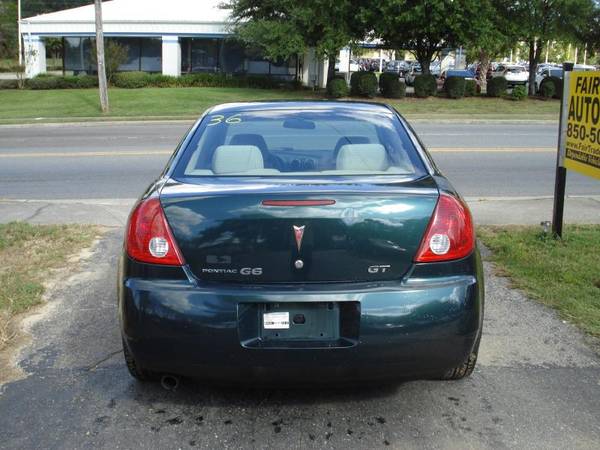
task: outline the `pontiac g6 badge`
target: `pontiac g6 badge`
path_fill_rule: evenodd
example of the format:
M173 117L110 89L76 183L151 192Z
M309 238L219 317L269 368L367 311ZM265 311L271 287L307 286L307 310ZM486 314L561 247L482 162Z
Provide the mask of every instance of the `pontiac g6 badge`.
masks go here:
M305 228L305 226L295 226L294 224L293 229L297 246L298 252L300 252Z

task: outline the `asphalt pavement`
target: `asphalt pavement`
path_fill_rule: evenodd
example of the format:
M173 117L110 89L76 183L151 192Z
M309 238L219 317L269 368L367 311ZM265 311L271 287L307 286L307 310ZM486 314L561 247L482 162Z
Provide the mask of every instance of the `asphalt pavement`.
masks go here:
M45 124L0 126L0 222L18 219L42 222L77 222L116 225L123 224L134 201L160 172L180 139L192 123L188 121L164 122ZM530 121L512 122L486 122L412 121L413 125L441 169L468 201L479 224L514 223L538 224L551 218L556 154L557 127L555 123ZM600 222L600 181L569 172L567 178L566 220L572 222Z
M101 123L50 125L0 126L0 198L23 199L111 199L136 198L160 171L191 122L145 122L139 123ZM413 125L433 155L440 168L465 197L549 196L553 194L557 124L542 122L475 122L471 123L414 121ZM600 182L571 172L568 176L567 193L571 195L600 195Z
M527 299L509 287L507 279L495 277L486 263L486 316L478 366L470 378L460 381L419 381L388 385L366 383L350 389L252 390L210 386L196 380L184 380L176 392L164 391L158 383L140 384L129 376L124 365L116 316L115 287L116 256L120 250L121 230L113 230L101 241L91 256L80 264L81 271L55 284L48 296L48 306L26 323L34 338L21 354L20 365L29 375L0 389L0 447L8 449L64 449L105 448L109 449L268 448L302 449L306 448L501 449L534 449L565 448L596 449L600 447L600 359L574 327L559 320L553 312Z

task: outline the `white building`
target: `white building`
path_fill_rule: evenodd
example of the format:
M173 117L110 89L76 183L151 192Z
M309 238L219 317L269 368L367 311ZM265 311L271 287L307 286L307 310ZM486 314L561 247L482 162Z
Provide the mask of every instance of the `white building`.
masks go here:
M127 62L119 70L157 72L173 76L195 72L220 72L232 74L263 74L290 80L297 78L307 85L325 87L328 62L317 61L313 51L287 61L271 62L231 39L230 11L219 7L224 0L113 0L102 3L104 39L114 39L128 48L129 56ZM93 72L94 68L90 55L93 50L91 39L96 36L94 4L23 19L21 25L27 76L31 77L46 72L45 38L64 38L63 69L74 73Z

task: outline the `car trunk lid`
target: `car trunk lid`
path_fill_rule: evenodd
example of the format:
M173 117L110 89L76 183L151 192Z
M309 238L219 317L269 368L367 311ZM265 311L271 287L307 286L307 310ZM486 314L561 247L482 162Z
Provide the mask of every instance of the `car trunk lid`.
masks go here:
M171 229L188 266L197 278L204 281L262 283L356 282L401 279L410 267L434 210L439 194L433 180L428 177L422 180L397 183L371 183L359 182L314 184L265 179L242 183L215 178L198 184L171 182L164 186L161 193L161 202Z

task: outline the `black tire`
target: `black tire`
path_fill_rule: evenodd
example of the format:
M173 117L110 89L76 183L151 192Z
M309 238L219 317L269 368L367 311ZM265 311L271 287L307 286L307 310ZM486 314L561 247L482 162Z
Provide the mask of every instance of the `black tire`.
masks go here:
M472 352L469 355L464 363L459 366L452 369L446 372L442 377L443 380L459 380L470 376L473 372L475 368L477 360L481 336L480 336L477 341Z
M143 368L139 366L132 354L131 354L124 341L123 342L123 349L124 357L128 371L132 377L139 381L153 381L157 379L156 374Z

